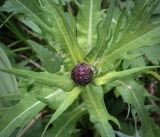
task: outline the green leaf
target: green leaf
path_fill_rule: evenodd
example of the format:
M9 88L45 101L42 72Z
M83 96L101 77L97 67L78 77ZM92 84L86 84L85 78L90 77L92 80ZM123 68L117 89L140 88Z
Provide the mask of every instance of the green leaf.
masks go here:
M55 122L53 128L49 129L46 133L45 137L70 137L73 132L74 132L76 125L76 123L80 117L86 113L86 109L85 109L84 105L85 104L81 105L76 108L72 111L71 112L67 112L61 115Z
M102 137L115 137L115 135L114 131L112 127L109 123L108 121L111 120L118 124L119 125L118 121L112 116L110 115L106 109L103 98L103 91L101 87L97 87L92 85L88 85L82 92L82 96L88 110L90 115L90 119L95 125L95 126L99 132L101 136Z
M137 73L144 73L147 71L145 70L151 69L160 68L160 66L147 66L145 67L139 67L131 69L120 71L113 71L108 73L103 76L99 77L94 80L97 85L102 85L104 84L112 81L118 79L128 76L130 76Z
M34 81L35 82L46 85L56 87L58 87L66 91L70 91L73 87L73 84L68 75L69 74L53 74L46 72L37 72L26 70L11 69L7 68L0 68L0 72L1 71L17 75L18 76L20 76Z
M69 92L64 92L62 89L61 92L63 92L63 93L55 95L54 98L47 98L40 96L35 97L40 101L45 104L49 107L54 110L56 108L58 108L61 103L64 99L64 98L70 94Z
M34 31L35 32L39 34L42 33L42 32L38 25L37 25L31 20L30 19L30 18L25 17L27 16L21 15L16 15L16 18L23 23L28 27Z
M62 8L61 8L57 6L53 3L49 2L49 0L45 0L43 4L44 4L44 12L49 16L51 20L52 18L52 24L51 24L53 28L51 28L51 34L53 34L56 39L63 46L63 50L67 52L65 53L70 56L71 56L72 59L75 65L76 64L79 62L83 62L83 56L81 52L79 51L81 51L77 41L76 36L72 31L72 30L69 26L65 18L63 13Z
M110 39L111 28L110 27L112 22L113 12L114 14L115 2L117 0L112 0L111 2L110 0L110 5L108 10L107 13L105 20L103 23L104 24L100 24L96 27L98 27L98 34L97 41L95 47L92 48L92 49L86 57L86 59L89 63L90 61L90 64L94 64L98 59L99 57L103 55L105 49L107 48L108 44L108 43Z
M145 71L146 74L149 74L156 78L156 79L160 81L160 75L157 73L153 71Z
M123 69L133 68L146 66L146 64L145 60L143 56L143 54L140 50L140 49L137 50L129 52L125 59L123 61L123 65L122 63Z
M0 97L3 96L11 95L12 94L19 94L18 88L17 81L14 75L3 73L5 72L0 72ZM12 67L6 54L0 46L0 67L4 69L6 68L6 67L11 69ZM0 107L8 106L13 105L13 102L8 102L10 101L6 102L0 101Z
M14 1L16 0L6 0L2 6L0 7L0 11L11 12L17 13L18 12L23 12L26 10L24 9L23 8L23 7L19 5L19 4Z
M142 47L147 46L151 46L159 43L160 41L160 40L155 40L156 36L157 38L160 37L160 26L158 26L148 30L144 33L139 36L138 36L134 39L133 39L124 45L120 47L118 47L113 51L109 53L100 61L99 60L98 67L102 67L101 68L103 72L110 70L112 70L115 66L116 62L117 62L122 59L123 59L124 55L128 52L139 48Z
M117 137L141 137L138 135L131 136L121 133L123 132L118 131L115 133L119 136Z
M148 60L152 62L150 63L156 64L154 65L158 65L160 62L160 53L159 55L160 51L160 45L155 45L157 46L145 47L144 47L140 49Z
M43 137L49 125L55 121L69 106L76 100L80 93L80 89L78 87L75 87L72 89L73 90L69 92L68 96L66 96L55 112L52 116L45 128L43 132L41 137Z
M146 64L143 57L141 56L139 57L134 58L136 59L130 60L124 60L123 63L123 69L134 68L138 67L142 67L146 66Z
M79 8L80 8L77 17L77 35L79 44L86 50L84 51L91 49L95 44L97 38L97 34L96 29L97 25L100 20L101 14L102 12L100 10L101 4L101 0L83 0L82 3Z
M70 58L71 59L73 64L77 64L79 62L83 62L83 56L81 50L79 46L76 38L76 34L73 33L66 20L63 13L63 9L59 6L55 5L55 2L53 1L45 0L47 1L42 1L36 0L32 1L22 0L10 0L12 1L7 1L2 9L4 9L4 11L6 11L18 13L22 13L26 16L37 25L39 26L44 34L46 40L50 42L52 41L61 43L60 44L61 52L65 52ZM9 7L11 6L12 8L10 9ZM52 35L52 39L50 39L51 37ZM47 38L46 36L47 34Z
M35 93L32 93L32 92L24 96L20 101L20 102L13 107L11 108L2 110L2 118L0 122L0 136L3 137L9 137L13 131L19 127L23 126L29 122L34 116L46 106L45 104L41 102L36 99L36 96L43 97L44 97L47 99L53 98L60 95L61 94L63 94L62 90L59 90L53 91L53 87L52 89L50 88L49 90L45 88L41 88L41 86L38 92L37 90Z
M133 80L132 79L128 79L124 81L118 81L121 85L117 87L116 88L116 89L121 95L124 101L125 102L130 104L132 108L132 110L131 108L132 113L137 113L139 118L141 122L141 128L143 136L156 137L154 134L153 130L153 126L149 125L151 124L147 124L151 122L150 119L149 114L147 110L144 105L144 103L145 97L143 91L144 93L144 88L137 83Z
M38 24L38 25L43 26L44 29L49 30L50 28L49 29L47 22L46 24L45 20L42 19L42 15L40 16L41 9L40 4L37 0L32 1L22 0L24 1L20 0L9 0L11 1L6 1L5 6L4 4L5 8L4 7L5 11L9 10L7 11L17 13L23 13L29 17L31 18L29 19L31 19ZM11 9L10 7L11 5Z
M60 70L61 63L62 63L59 57L56 53L54 53L45 47L44 47L41 45L33 41L29 40L28 42L35 52L36 52L37 56L40 60L43 66L46 70L47 71L51 73L54 73Z
M118 35L119 37L115 40L117 41L110 41L110 45L109 48L106 49L104 54L103 57L96 61L98 61L97 67L102 69L103 73L104 72L115 69L118 62L119 62L126 57L127 54L128 56L128 52L138 49L142 47L151 46L158 44L160 41L159 36L160 38L160 24L158 23L152 24L149 22L153 11L154 9L160 1L156 0L154 2L152 1L148 1L142 2L142 1L137 4L138 1L136 1L135 7L133 11L133 14L126 16L126 20L127 19L122 28L122 24Z

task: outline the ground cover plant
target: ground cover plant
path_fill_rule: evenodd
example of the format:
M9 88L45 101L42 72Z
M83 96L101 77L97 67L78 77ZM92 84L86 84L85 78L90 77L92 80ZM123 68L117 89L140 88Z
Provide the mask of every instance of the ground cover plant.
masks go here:
M5 0L0 3L0 68L0 137L102 137L160 137L160 112L159 103L160 87L159 83L160 79L159 71L160 65L160 0L98 0Z

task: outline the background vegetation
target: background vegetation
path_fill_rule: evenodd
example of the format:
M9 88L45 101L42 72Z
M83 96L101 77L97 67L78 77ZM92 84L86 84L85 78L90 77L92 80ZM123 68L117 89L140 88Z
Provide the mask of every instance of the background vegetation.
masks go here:
M0 86L0 137L38 137L42 136L47 137L113 137L160 137L160 82L159 68L160 60L160 0L154 0L84 0L5 0L0 2ZM85 87L76 86L70 78L70 73L74 65L83 62L93 65L97 68L97 73L92 83Z

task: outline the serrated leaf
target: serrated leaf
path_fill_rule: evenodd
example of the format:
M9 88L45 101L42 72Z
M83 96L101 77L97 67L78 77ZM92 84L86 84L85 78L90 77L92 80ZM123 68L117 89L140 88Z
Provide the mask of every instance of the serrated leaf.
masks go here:
M81 105L76 108L72 111L71 112L67 112L63 114L57 119L53 125L54 125L52 129L49 129L46 133L45 137L70 137L73 132L74 132L76 125L77 120L83 115L85 114L86 110L84 106L84 105L85 104Z
M53 91L53 89L47 90L44 88L38 90L41 92L36 91L36 94L31 92L31 93L24 96L19 103L14 106L14 107L7 109L2 110L2 118L0 122L0 136L3 137L9 137L13 131L17 128L22 126L26 124L40 111L46 106L45 104L37 100L36 97L37 96L45 97L47 99L53 98L58 95L63 94L62 90L59 90Z
M73 87L73 84L68 75L69 74L60 74L62 75L57 74L53 74L46 72L37 72L26 70L11 69L7 68L0 68L0 72L1 71L17 75L18 76L20 76L34 81L35 82L42 84L48 85L49 86L58 87L66 91L70 91Z
M41 137L43 137L49 125L55 121L69 106L74 102L79 95L80 93L80 89L78 87L74 87L69 93L68 96L66 96L55 112L52 116L45 128L43 132Z
M143 136L156 137L154 134L153 129L153 127L149 124L147 123L150 123L150 119L149 114L147 110L144 105L144 103L145 97L143 93L144 91L143 87L141 86L133 80L132 79L128 79L124 81L119 81L119 82L121 85L117 87L116 88L116 89L121 95L124 101L125 102L130 104L132 108L131 110L133 113L137 113L139 118L141 122L141 127Z
M72 31L64 17L62 9L54 4L55 3L52 3L47 0L43 3L44 5L44 12L47 12L45 13L49 15L52 20L52 33L50 34L54 34L54 37L60 42L63 47L63 50L68 52L65 53L70 56L71 56L72 60L75 64L83 61L83 56L81 52L79 51L81 50L79 46L75 35Z
M99 30L98 31L98 35L96 44L88 54L86 57L86 59L90 64L94 64L98 59L99 57L103 55L105 49L107 48L109 40L110 40L111 30L110 26L111 26L113 14L114 13L115 3L116 0L112 0L111 2L110 0L110 5L108 10L107 13L105 20L102 25L103 26L97 26Z
M112 127L109 123L108 121L111 120L118 124L118 121L113 117L109 114L105 106L103 98L103 91L101 87L96 87L92 85L86 87L86 90L82 91L82 96L88 110L90 115L90 119L95 125L95 126L99 132L99 133L101 136L102 137L115 137L115 135L114 131Z
M104 72L110 70L112 70L113 69L115 65L118 60L123 59L123 56L129 51L131 51L137 49L141 47L147 46L151 46L156 44L160 42L159 40L154 40L154 38L159 37L160 37L160 26L158 26L154 28L149 30L141 35L137 37L134 39L133 39L126 44L121 47L116 49L112 52L108 53L108 55L107 55L100 61L98 66L100 67L100 66L102 67L102 71Z
M138 49L142 47L151 46L158 44L160 41L159 39L160 35L160 24L158 23L153 25L149 23L150 18L154 8L155 8L160 1L156 0L153 2L154 1L150 1L140 2L141 4L136 5L133 11L133 15L132 13L129 17L127 15L127 20L124 27L117 33L119 33L118 37L119 36L116 40L117 41L111 41L110 44L111 46L105 50L104 55L103 57L98 60L97 67L102 69L103 72L115 69L117 67L116 64L125 58L125 57L128 53L129 52Z
M79 44L86 50L88 50L95 45L96 40L97 36L96 27L97 26L99 21L100 21L100 16L101 18L102 12L100 10L101 4L101 0L83 0L82 3L79 8L80 8L77 17L77 35Z
M116 73L116 71L110 72L106 74L103 76L95 78L95 80L94 80L97 85L101 85L112 81L118 79L128 76L130 76L137 73L146 73L146 70L151 69L160 68L160 66L147 66L145 67L139 67L126 70L121 71L117 71Z
M63 13L63 10L59 5L57 6L54 1L48 1L50 0L42 1L41 2L38 0L31 1L23 0L12 0L6 2L4 11L10 10L9 11L9 12L22 13L35 23L40 27L45 36L48 35L48 36L44 38L47 39L49 41L59 42L61 47L59 47L62 51L60 52L65 52L70 58L71 59L73 64L76 64L83 61L83 56L81 52L80 53L81 50L79 46L76 38L76 34L73 33L66 20ZM12 6L12 10L10 9L9 8L10 4ZM51 37L52 35L52 39L50 39Z

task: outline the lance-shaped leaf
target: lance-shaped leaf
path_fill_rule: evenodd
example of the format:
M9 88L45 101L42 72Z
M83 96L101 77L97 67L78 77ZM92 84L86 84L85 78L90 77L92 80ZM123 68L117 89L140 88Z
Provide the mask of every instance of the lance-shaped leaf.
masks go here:
M52 33L56 39L57 40L60 42L63 47L63 50L66 51L66 54L71 56L72 59L75 64L76 64L83 61L83 57L81 51L80 53L80 48L77 41L76 36L72 31L72 30L65 19L62 9L62 8L57 6L53 3L48 0L44 1L44 11L50 18L51 21L52 19L52 29L51 27Z
M83 104L79 106L72 111L71 112L67 112L61 115L55 122L53 128L49 129L46 133L45 137L70 137L72 133L76 130L76 123L82 115L83 116L86 112L86 107L85 109L84 104Z
M55 112L52 116L45 128L43 132L41 137L43 137L46 131L50 124L54 122L68 107L74 102L79 95L80 93L80 89L78 87L74 87L68 94L64 99Z
M86 90L85 88L83 92L82 90L82 96L87 108L89 112L91 121L95 124L95 126L99 132L101 136L102 137L115 137L115 135L114 131L112 127L108 121L111 120L115 122L115 123L119 125L118 121L112 116L110 115L106 109L103 98L103 91L101 87L96 87L92 85L88 86L87 85Z
M152 46L160 43L160 24L158 23L152 24L152 26L149 22L153 10L160 1L156 0L154 1L156 2L147 1L142 5L142 9L140 5L134 9L135 13L133 13L133 17L127 18L128 21L127 21L126 25L123 30L119 32L119 37L117 41L112 41L111 44L110 48L106 50L105 51L103 58L100 59L97 65L99 67L101 67L103 72L104 72L115 69L117 63L121 60L125 58L128 53L128 52L141 48L141 47ZM149 4L152 3L151 5Z
M152 46L158 44L160 41L160 39L158 39L160 36L160 27L158 24L157 26L148 30L142 34L137 36L137 37L131 40L127 43L124 45L120 47L118 47L113 51L109 53L99 62L98 66L101 67L103 72L114 69L115 68L115 64L120 60L123 59L123 58L127 52L137 49L141 47L148 46Z
M26 16L37 25L39 26L44 34L43 37L45 37L49 43L58 42L60 43L60 47L57 48L61 48L61 52L65 52L72 60L72 63L76 64L83 61L83 56L81 51L80 53L80 48L77 41L76 36L77 35L73 33L72 30L68 24L63 13L63 8L60 8L62 7L56 5L54 1L48 1L50 0L42 1L41 2L38 0L31 1L25 0L10 0L12 1L7 1L2 9L2 10L12 12L18 13L22 13ZM8 7L11 6L11 9ZM52 44L51 47L53 46ZM53 47L56 48L58 47Z
M47 85L49 86L58 87L66 91L70 91L73 87L73 84L71 80L70 79L68 74L60 74L62 75L47 73L49 72L37 72L26 70L11 69L7 68L0 68L0 72L1 71L17 75L18 76L19 76L29 79L34 81L32 82L35 82Z
M96 29L97 25L100 20L101 14L102 12L100 10L101 4L101 0L83 0L82 3L79 8L80 8L78 13L77 20L77 31L78 41L80 45L84 48L89 50L89 48L93 47L96 41L97 35Z
M116 89L121 95L124 101L125 102L131 105L131 109L132 113L137 113L139 118L141 122L141 131L142 136L147 137L156 137L156 135L154 133L153 126L150 126L152 125L147 123L151 123L148 111L147 110L144 105L145 96L143 92L144 92L144 90L142 86L141 86L133 80L132 79L128 79L124 81L118 81L120 85L121 86L116 87Z
M43 88L38 90L40 90L41 91L37 91L33 93L32 92L24 96L20 101L20 102L13 107L10 107L12 108L2 110L0 113L2 117L0 118L2 118L0 122L0 136L3 137L9 137L12 133L13 131L19 127L23 127L26 124L39 112L43 109L46 105L40 101L36 99L36 96L43 97L47 99L53 98L57 98L63 94L66 93L61 90L57 90L53 91L55 89L51 88L49 89ZM59 102L60 103L62 100L59 101Z
M141 73L146 73L146 70L158 68L160 68L160 66L148 66L144 67L139 67L131 69L120 71L116 71L110 72L106 74L103 76L99 77L94 80L97 85L102 85L104 84L112 81L115 80L128 76L130 76L134 74Z
M117 0L110 0L110 5L108 10L107 13L105 20L100 28L100 26L97 26L98 30L98 34L97 41L95 47L92 48L92 49L86 57L86 61L87 60L92 64L101 56L103 55L105 49L107 48L109 40L110 40L111 27L110 27L112 22L113 12L114 14L115 1ZM99 25L101 25L100 23Z

